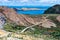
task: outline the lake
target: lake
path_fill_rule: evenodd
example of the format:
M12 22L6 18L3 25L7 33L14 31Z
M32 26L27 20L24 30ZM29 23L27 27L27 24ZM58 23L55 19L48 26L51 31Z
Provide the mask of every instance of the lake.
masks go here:
M9 6L9 8L21 8L19 9L24 8L37 8L41 10L27 10L25 11L21 10L17 10L17 13L20 14L34 14L32 15L37 14L44 14L44 11L48 9L50 7L48 6L42 6L36 7L38 6L32 7L28 6L30 7L22 6Z

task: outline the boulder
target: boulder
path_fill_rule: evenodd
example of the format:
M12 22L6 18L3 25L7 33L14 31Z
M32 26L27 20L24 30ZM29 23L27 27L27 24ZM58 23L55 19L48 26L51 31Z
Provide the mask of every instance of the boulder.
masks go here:
M58 16L57 17L56 19L60 22L60 15Z
M3 29L3 27L6 22L6 20L3 14L1 12L0 14L0 29Z

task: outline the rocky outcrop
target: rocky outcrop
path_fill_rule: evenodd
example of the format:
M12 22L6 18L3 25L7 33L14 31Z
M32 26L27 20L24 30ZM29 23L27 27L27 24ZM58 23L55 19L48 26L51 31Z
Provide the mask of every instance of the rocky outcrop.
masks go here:
M55 5L47 9L44 13L47 14L60 14L60 5L58 4L56 5Z
M5 37L7 37L10 33L11 35L11 33L4 30L1 30L0 28L0 38Z
M23 34L19 34L11 32L3 31L5 30L0 30L0 40L44 40L44 38L40 37L36 37L31 35ZM44 36L46 37L45 34ZM42 34L42 36L43 36L43 35Z
M29 26L34 25L40 22L41 22L41 25L39 23L39 26L43 26L43 27L50 28L51 26L56 27L56 25L51 21L50 20L50 19L45 18L47 17L39 17L33 18L30 16L22 14L17 14L17 12L12 8L4 7L0 7L1 12L0 10L1 14L2 14L8 19L6 20L10 20L10 21L22 26ZM47 23L48 25L49 26L46 25Z
M56 20L57 19L60 23L60 16L57 16Z
M0 15L0 28L1 30L6 22L6 20L3 14L1 12Z

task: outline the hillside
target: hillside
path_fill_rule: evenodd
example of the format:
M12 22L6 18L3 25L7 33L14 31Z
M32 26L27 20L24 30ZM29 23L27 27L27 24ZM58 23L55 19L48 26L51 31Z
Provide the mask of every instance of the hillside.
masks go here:
M44 13L47 14L60 14L60 4L56 4L58 5L55 5L47 9Z
M18 15L18 13L13 8L8 8L8 7L0 7L0 9L1 11L0 12L1 12L1 14L3 14L5 16L6 20L8 20L11 21L12 23L16 23L17 25L20 25L20 26L31 26L31 25L36 25L36 24L39 24L39 26L46 27L46 28L50 28L51 26L56 27L55 23L53 23L53 21L49 19L48 19L45 17L43 15L42 17L35 17L33 18L30 16L22 14ZM48 26L46 24L48 24ZM41 23L39 24L39 23ZM45 21L44 21L45 20ZM40 25L41 24L41 25ZM49 26L49 27L48 27Z
M0 18L1 16L0 21L1 21L0 24L1 26L0 27L2 26L2 28L0 28L0 37L1 40L6 40L4 39L8 40L12 39L10 40L21 40L19 39L24 40L55 40L59 39L60 35L59 37L60 33L60 24L59 26L60 22L59 19L60 21L60 16L59 18L60 15L58 14L53 14L55 15L51 14L37 15L32 15L18 14L15 10L15 9L2 6L0 8ZM47 38L47 36L48 36L48 37Z

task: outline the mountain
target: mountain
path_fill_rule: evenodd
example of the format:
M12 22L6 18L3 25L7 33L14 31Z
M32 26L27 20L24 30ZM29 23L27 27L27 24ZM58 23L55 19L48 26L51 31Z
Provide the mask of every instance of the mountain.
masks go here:
M40 26L47 28L51 28L51 26L56 27L55 23L51 20L46 18L47 17L41 16L43 17L32 17L28 15L22 14L18 14L13 8L3 7L5 6L2 7L1 5L0 10L1 14L6 18L4 19L11 21L12 23L16 23L17 25L24 26L29 26L38 24Z
M60 4L56 4L58 5L55 5L47 9L44 13L47 14L60 14Z

